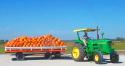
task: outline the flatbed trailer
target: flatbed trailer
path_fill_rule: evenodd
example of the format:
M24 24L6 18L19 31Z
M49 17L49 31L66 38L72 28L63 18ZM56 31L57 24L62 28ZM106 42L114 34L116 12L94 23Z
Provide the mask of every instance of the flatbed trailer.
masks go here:
M24 60L25 59L25 55L23 54L28 53L34 53L39 52L40 53L44 53L45 58L51 58L52 54L53 55L56 57L61 57L61 53L62 54L65 52L66 48L66 46L44 46L42 47L5 47L5 52L8 53L15 53L16 59L19 60Z

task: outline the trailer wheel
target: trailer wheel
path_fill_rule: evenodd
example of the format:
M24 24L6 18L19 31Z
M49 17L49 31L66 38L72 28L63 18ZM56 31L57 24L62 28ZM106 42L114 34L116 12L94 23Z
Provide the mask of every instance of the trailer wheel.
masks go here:
M54 55L55 58L61 58L61 53L59 52L55 52Z
M77 44L75 45L77 46L73 47L72 51L71 55L72 53L72 57L74 61L80 61L78 62L83 61L84 61L84 59L86 55L85 49L84 46L81 45L81 44Z
M46 52L45 54L45 58L50 58L51 54L52 53Z
M22 52L18 52L17 54L16 52L16 59L19 60L24 60L24 56L25 57Z
M112 63L116 63L119 62L119 54L118 56L117 52L112 52L110 55L110 59Z
M94 55L94 60L96 64L101 64L103 61L103 56L101 52L96 52Z

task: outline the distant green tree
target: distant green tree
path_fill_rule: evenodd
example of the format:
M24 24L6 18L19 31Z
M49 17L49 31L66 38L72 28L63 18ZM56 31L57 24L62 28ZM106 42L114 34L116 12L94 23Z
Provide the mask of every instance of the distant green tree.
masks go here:
M119 41L124 41L125 39L125 38L121 37L117 37L116 40Z
M7 42L9 40L0 40L0 44L3 44Z

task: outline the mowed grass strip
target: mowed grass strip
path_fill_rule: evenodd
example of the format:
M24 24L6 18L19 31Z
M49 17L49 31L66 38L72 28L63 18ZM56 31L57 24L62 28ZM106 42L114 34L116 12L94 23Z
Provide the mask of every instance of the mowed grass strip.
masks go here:
M4 49L4 44L0 44L0 53L4 53L5 52Z
M117 50L125 50L125 41L113 41L112 47Z

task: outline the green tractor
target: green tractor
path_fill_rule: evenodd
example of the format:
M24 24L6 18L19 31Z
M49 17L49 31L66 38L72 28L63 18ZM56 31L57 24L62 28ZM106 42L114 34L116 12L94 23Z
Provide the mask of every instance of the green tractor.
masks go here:
M112 41L107 39L99 39L98 29L99 31L98 27L97 29L89 28L84 28L86 29L81 29L75 30L73 31L77 33L78 38L79 39L75 40L75 45L72 50L72 54L71 52L73 60L78 61L80 62L85 60L86 57L88 60L89 61L95 61L95 63L100 64L104 62L105 60L103 57L103 55L110 55L110 60L112 63L116 63L119 62L119 56L117 52L111 47ZM92 39L89 37L88 36L88 32L95 32L93 31L97 31L97 39ZM80 34L82 33L83 35L81 36Z

